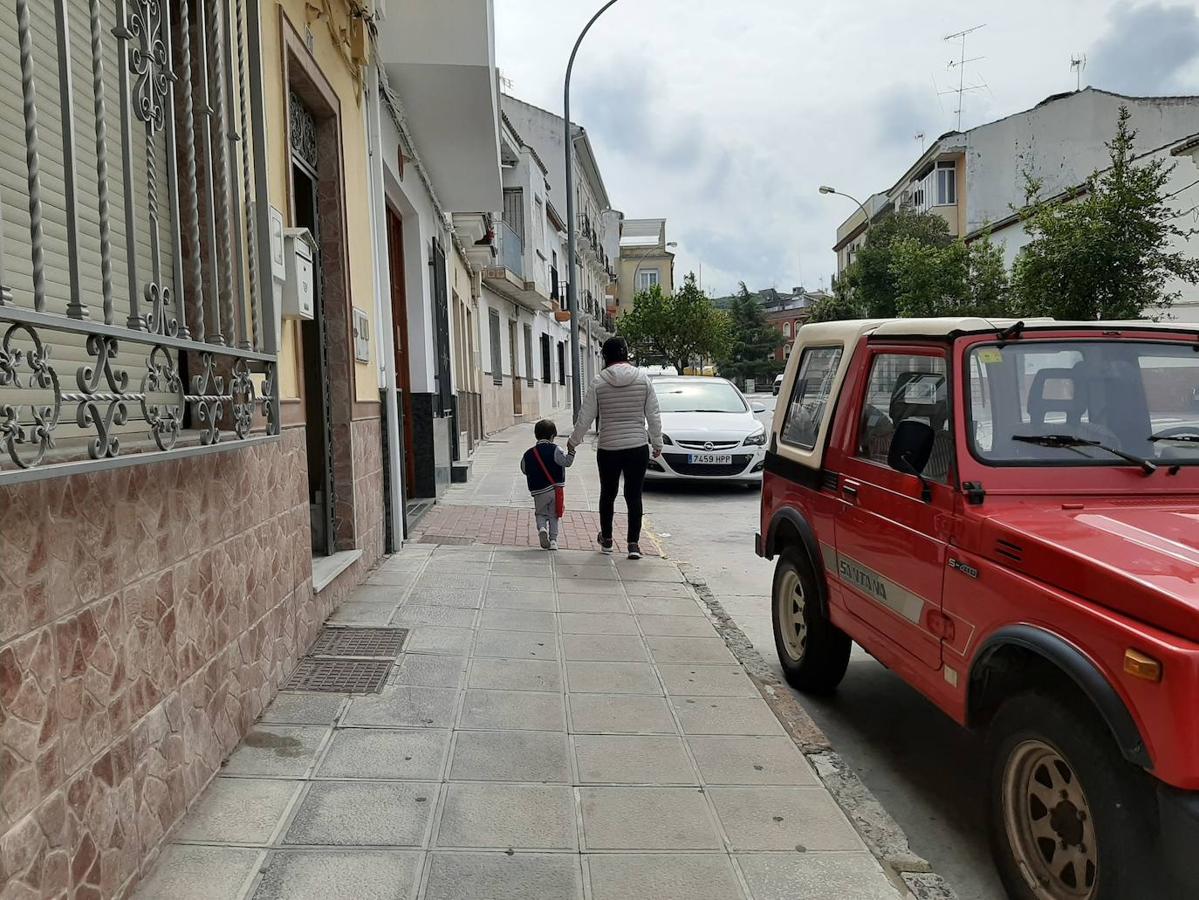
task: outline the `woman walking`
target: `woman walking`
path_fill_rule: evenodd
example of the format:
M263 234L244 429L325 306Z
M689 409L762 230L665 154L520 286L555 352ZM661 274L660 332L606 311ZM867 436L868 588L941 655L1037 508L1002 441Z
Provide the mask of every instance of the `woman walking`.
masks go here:
M587 393L573 431L568 440L568 449L572 451L579 445L593 422L599 417L597 461L601 486L599 505L601 529L597 539L603 554L613 553L612 532L615 500L620 488L620 479L624 477L624 494L628 515L627 547L629 559L639 559L641 555L639 543L643 512L642 491L652 447L652 454L656 459L661 453L662 443L661 422L657 398L648 378L641 370L630 364L627 344L622 338L612 337L603 344L601 351L605 367Z

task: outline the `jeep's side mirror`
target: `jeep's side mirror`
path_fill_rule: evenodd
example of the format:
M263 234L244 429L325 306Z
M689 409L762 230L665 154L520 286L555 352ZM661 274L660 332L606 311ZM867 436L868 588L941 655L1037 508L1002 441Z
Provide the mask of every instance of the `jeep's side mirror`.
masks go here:
M758 401L754 401L750 403L752 413L758 414L762 413L766 411L766 406L762 403Z
M932 498L931 485L922 474L929 461L935 440L935 433L931 426L917 420L908 419L899 423L893 435L888 454L888 464L892 469L915 477L920 481L922 488L922 500L929 503Z

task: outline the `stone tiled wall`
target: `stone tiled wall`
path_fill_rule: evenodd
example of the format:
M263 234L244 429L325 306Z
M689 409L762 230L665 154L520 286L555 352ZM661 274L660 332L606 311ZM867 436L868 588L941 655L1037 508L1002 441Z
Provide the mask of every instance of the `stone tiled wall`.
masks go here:
M385 530L385 501L381 425L381 418L366 418L352 422L355 531L357 538L357 546L363 550L363 559L368 569L384 554Z
M312 593L303 429L290 430L277 442L226 453L0 489L4 523L0 531L0 897L120 896L154 855L160 842L263 709L321 624L382 550L381 500L370 493L382 481L376 424L363 423L355 457L357 510L368 545L361 561L320 596Z

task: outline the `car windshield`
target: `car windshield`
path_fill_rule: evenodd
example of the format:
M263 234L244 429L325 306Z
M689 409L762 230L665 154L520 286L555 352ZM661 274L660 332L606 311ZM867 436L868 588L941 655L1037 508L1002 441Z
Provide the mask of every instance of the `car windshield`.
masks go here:
M1026 338L1016 343L979 345L969 350L967 364L971 438L975 455L987 463L1007 465L1135 465L1139 459L1166 466L1199 464L1199 355L1192 344L1122 340L1034 341Z
M726 381L698 379L694 381L677 381L655 380L654 386L662 413L694 412L731 413L744 413L748 408L741 395L733 385Z

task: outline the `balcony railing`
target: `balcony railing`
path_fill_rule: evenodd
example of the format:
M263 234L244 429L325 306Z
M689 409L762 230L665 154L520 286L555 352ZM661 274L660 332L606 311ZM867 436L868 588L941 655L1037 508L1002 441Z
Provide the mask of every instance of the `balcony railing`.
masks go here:
M524 279L524 253L523 242L519 234L506 223L501 223L500 234L500 256L501 264L520 279Z
M236 447L279 434L276 324L270 268L263 251L269 244L258 3L239 0L169 0L103 4L82 0L16 0L0 18L0 32L19 52L9 63L15 76L0 83L0 121L0 163L22 174L0 183L5 243L0 264L0 484Z

